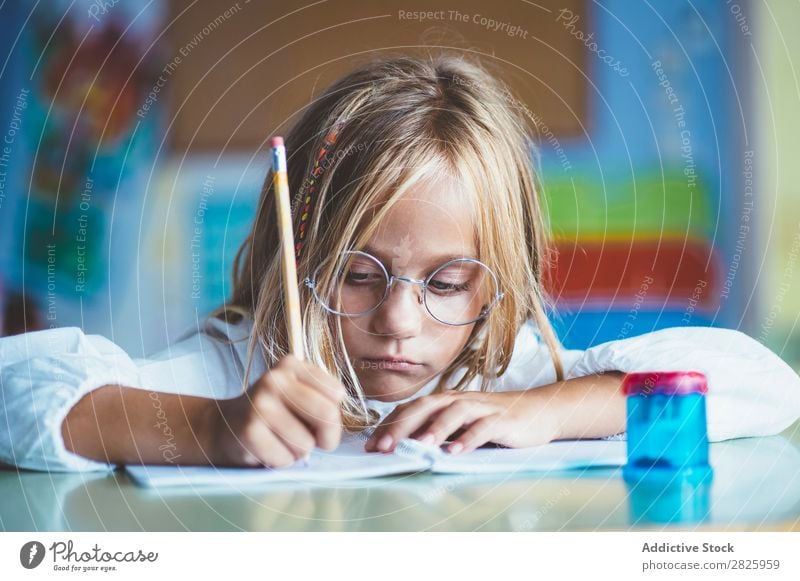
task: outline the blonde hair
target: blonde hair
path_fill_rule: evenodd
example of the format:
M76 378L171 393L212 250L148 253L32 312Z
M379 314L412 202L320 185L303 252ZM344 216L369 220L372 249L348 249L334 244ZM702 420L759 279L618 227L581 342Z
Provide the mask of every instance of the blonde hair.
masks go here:
M505 295L486 318L476 323L465 347L441 375L436 389L443 389L461 368L467 370L451 389L462 390L477 376L482 376L481 390L491 391L491 381L506 372L518 332L526 321L533 319L552 356L558 380L564 378L555 336L547 317L541 282L547 247L534 167L535 149L530 139L536 129L533 117L502 84L477 63L460 56L442 54L423 59L403 55L371 62L340 79L307 107L286 136L290 189L295 195L293 214L296 224L317 154L332 130L337 136L326 168L317 181L314 205L306 226L306 236L297 267L300 280L309 275L325 259L366 244L384 215L402 195L426 177L456 176L472 185L464 191L476 211L479 258L496 272ZM254 322L244 383L247 387L255 348L261 348L268 368L287 354L289 345L281 286L280 255L271 172L265 180L254 226L235 258L233 297L213 315L230 321L252 316ZM300 286L305 349L309 360L329 371L347 386L349 395L342 408L345 425L354 429L372 423L364 395L342 339L340 318L328 314L305 286Z

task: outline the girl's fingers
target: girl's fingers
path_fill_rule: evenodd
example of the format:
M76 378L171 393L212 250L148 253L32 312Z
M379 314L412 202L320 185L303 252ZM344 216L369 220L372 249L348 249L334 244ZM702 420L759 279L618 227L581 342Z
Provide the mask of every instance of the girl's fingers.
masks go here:
M291 453L296 460L306 457L314 447L316 442L314 435L305 424L301 421L280 401L277 401L262 413L269 429L274 433Z
M347 393L344 386L326 371L313 363L306 361L302 361L291 355L286 355L273 369L267 372L275 385L280 391L291 392L297 383L305 383L313 386L321 393L328 397L336 403L340 403ZM271 373L276 371L280 373Z
M484 416L472 423L458 439L447 447L448 452L455 454L466 452L470 452L483 445L491 441L499 431L502 424L502 420L499 413L494 413L489 415Z
M283 393L286 408L309 427L315 438L316 445L325 450L334 450L338 445L341 438L342 429L340 404L325 396L316 387L302 383L295 386L291 393Z
M418 439L422 442L439 446L451 435L466 424L470 424L488 412L480 402L461 399L453 402L437 414L432 420L430 424L422 433Z
M287 467L293 464L296 460L294 455L263 421L253 421L238 439L245 455L244 462L249 465L260 465L278 468Z
M367 442L365 448L368 451L390 452L394 449L398 441L409 436L429 421L432 414L448 404L448 400L426 397L414 401L395 410L384 419Z

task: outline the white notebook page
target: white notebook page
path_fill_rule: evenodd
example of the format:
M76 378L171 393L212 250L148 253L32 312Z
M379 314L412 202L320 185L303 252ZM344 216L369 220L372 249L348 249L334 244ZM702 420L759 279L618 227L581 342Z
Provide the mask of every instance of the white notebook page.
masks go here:
M508 473L534 471L543 472L600 466L622 466L626 460L626 443L622 441L589 440L556 442L532 448L514 449L499 448L479 449L467 454L451 455L441 449L425 445L413 440L401 440L394 454L368 453L363 450L364 435L346 436L334 452L315 450L311 455L307 466L300 462L290 467L280 469L258 468L222 468L199 466L127 466L126 470L137 484L152 487L195 486L240 486L276 482L310 483L373 477L431 470L438 473Z
M430 468L430 461L422 456L411 457L407 455L368 453L364 451L364 439L358 435L345 436L337 449L333 453L315 449L311 454L307 465L299 461L290 467L278 469L262 468L223 468L204 466L172 466L168 465L126 466L127 472L137 484L150 487L190 486L239 486L275 482L320 482L381 476L426 470Z

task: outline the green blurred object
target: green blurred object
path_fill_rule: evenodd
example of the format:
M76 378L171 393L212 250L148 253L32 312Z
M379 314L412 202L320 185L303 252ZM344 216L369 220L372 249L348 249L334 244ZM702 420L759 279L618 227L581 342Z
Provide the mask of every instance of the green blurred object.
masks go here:
M714 214L709 204L709 193L702 178L697 178L692 189L687 186L687 177L679 170L666 170L662 179L661 173L638 173L635 181L610 179L604 183L586 176L577 179L551 178L545 176L544 191L545 206L553 233L557 238L576 239L640 238L685 237L707 238L713 232Z

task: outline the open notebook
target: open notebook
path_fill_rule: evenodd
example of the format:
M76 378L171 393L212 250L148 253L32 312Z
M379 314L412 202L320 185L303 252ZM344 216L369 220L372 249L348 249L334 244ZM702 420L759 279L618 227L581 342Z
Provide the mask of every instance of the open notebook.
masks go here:
M411 439L401 440L392 454L368 453L364 451L365 434L346 436L338 448L331 452L316 450L312 452L307 464L299 462L290 467L278 469L260 468L221 468L201 466L127 466L126 470L137 484L148 487L203 486L240 486L278 482L308 483L374 477L428 471L439 473L469 473L476 474L538 471L542 472L603 466L622 466L626 460L626 443L622 441L588 440L555 442L540 446L520 449L482 448L466 454L452 455L437 447L430 446Z

